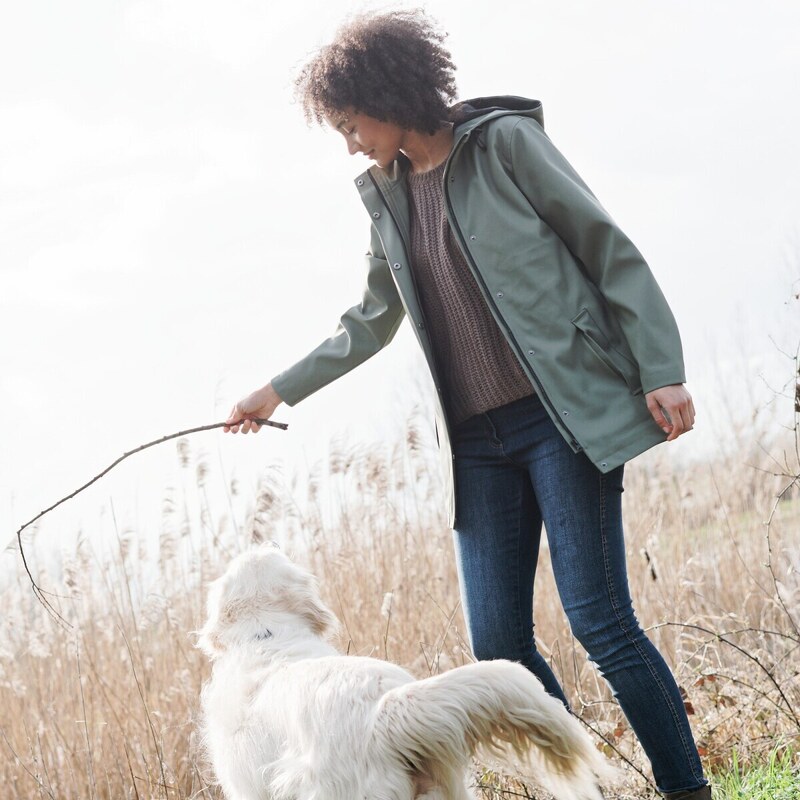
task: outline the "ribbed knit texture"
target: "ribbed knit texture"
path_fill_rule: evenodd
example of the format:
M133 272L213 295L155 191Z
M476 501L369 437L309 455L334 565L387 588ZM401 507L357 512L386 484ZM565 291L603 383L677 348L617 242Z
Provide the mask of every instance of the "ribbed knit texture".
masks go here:
M475 414L504 405L533 393L533 388L494 319L452 233L445 214L442 184L444 164L425 173L409 173L407 178L411 219L411 254L413 270L436 358L444 383L445 401L449 415L455 424Z

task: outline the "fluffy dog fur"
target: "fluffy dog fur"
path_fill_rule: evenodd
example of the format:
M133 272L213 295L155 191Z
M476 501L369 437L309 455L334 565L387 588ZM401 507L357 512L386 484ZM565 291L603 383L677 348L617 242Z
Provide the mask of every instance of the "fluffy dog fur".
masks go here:
M325 638L338 622L319 597L314 578L272 546L264 545L237 557L209 590L207 623L200 632L199 646L213 659L213 676L204 688L205 740L216 775L229 800L470 800L466 777L470 757L476 753L489 754L531 770L564 800L601 800L595 775L607 773L606 763L562 704L545 693L539 681L521 665L502 660L474 663L417 682L401 667L376 659L341 655Z

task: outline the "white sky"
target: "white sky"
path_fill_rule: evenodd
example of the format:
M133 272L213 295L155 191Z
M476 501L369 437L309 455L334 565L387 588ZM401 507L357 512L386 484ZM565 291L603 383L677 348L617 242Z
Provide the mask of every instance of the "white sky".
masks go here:
M369 224L350 179L365 167L361 156L349 157L340 136L307 126L291 98L291 77L315 47L329 39L343 15L371 4L187 0L0 2L0 536L0 547L24 521L95 474L125 450L175 430L224 419L231 405L331 333L341 312L358 299ZM796 144L800 121L800 6L796 2L589 0L472 3L441 0L425 4L450 34L461 99L484 94L518 94L543 100L547 131L648 259L682 327L689 379L705 429L694 432L696 443L725 427L717 400L723 390L743 402L776 352L770 337L789 348L798 340L798 305L788 303L792 281L800 277L800 162ZM191 442L251 488L265 465L278 459L289 469L317 458L332 435L372 439L420 396L420 359L406 327L388 350L353 374L277 418L291 423L290 433L266 431L253 438L205 434ZM125 525L156 514L164 487L176 479L174 446L133 459L42 526L64 534L88 525L111 498ZM673 448L677 454L694 446L687 436ZM790 364L774 373L788 378Z

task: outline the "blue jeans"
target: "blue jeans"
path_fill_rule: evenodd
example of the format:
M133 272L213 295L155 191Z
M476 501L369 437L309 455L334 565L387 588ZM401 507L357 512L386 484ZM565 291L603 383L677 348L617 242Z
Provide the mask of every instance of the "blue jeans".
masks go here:
M541 680L546 690L568 705L564 692L536 647L533 632L533 589L543 521L546 528L555 582L573 633L607 681L650 760L657 785L662 793L698 789L706 783L679 689L665 661L641 629L632 608L627 579L621 510L623 466L603 475L583 453L573 453L548 416L538 397L534 395L472 417L454 428L453 439L457 488L457 522L454 536L464 612L474 656L478 659L504 658L521 662Z

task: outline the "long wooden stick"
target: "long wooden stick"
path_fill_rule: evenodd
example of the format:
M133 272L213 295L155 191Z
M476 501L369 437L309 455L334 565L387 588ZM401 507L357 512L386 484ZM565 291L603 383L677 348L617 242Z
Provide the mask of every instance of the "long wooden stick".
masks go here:
M245 420L240 420L234 423L222 422L189 429L165 436L142 445L123 454L101 472L77 489L39 513L19 528L16 534L23 563L26 572L31 582L35 594L41 603L64 624L69 625L44 596L51 593L44 590L35 582L29 567L24 552L21 535L26 528L63 503L71 499L104 476L126 458L151 447L173 439L195 433L223 427L231 427L242 424ZM259 418L251 421L263 426L269 426L284 430L289 429L287 424Z

